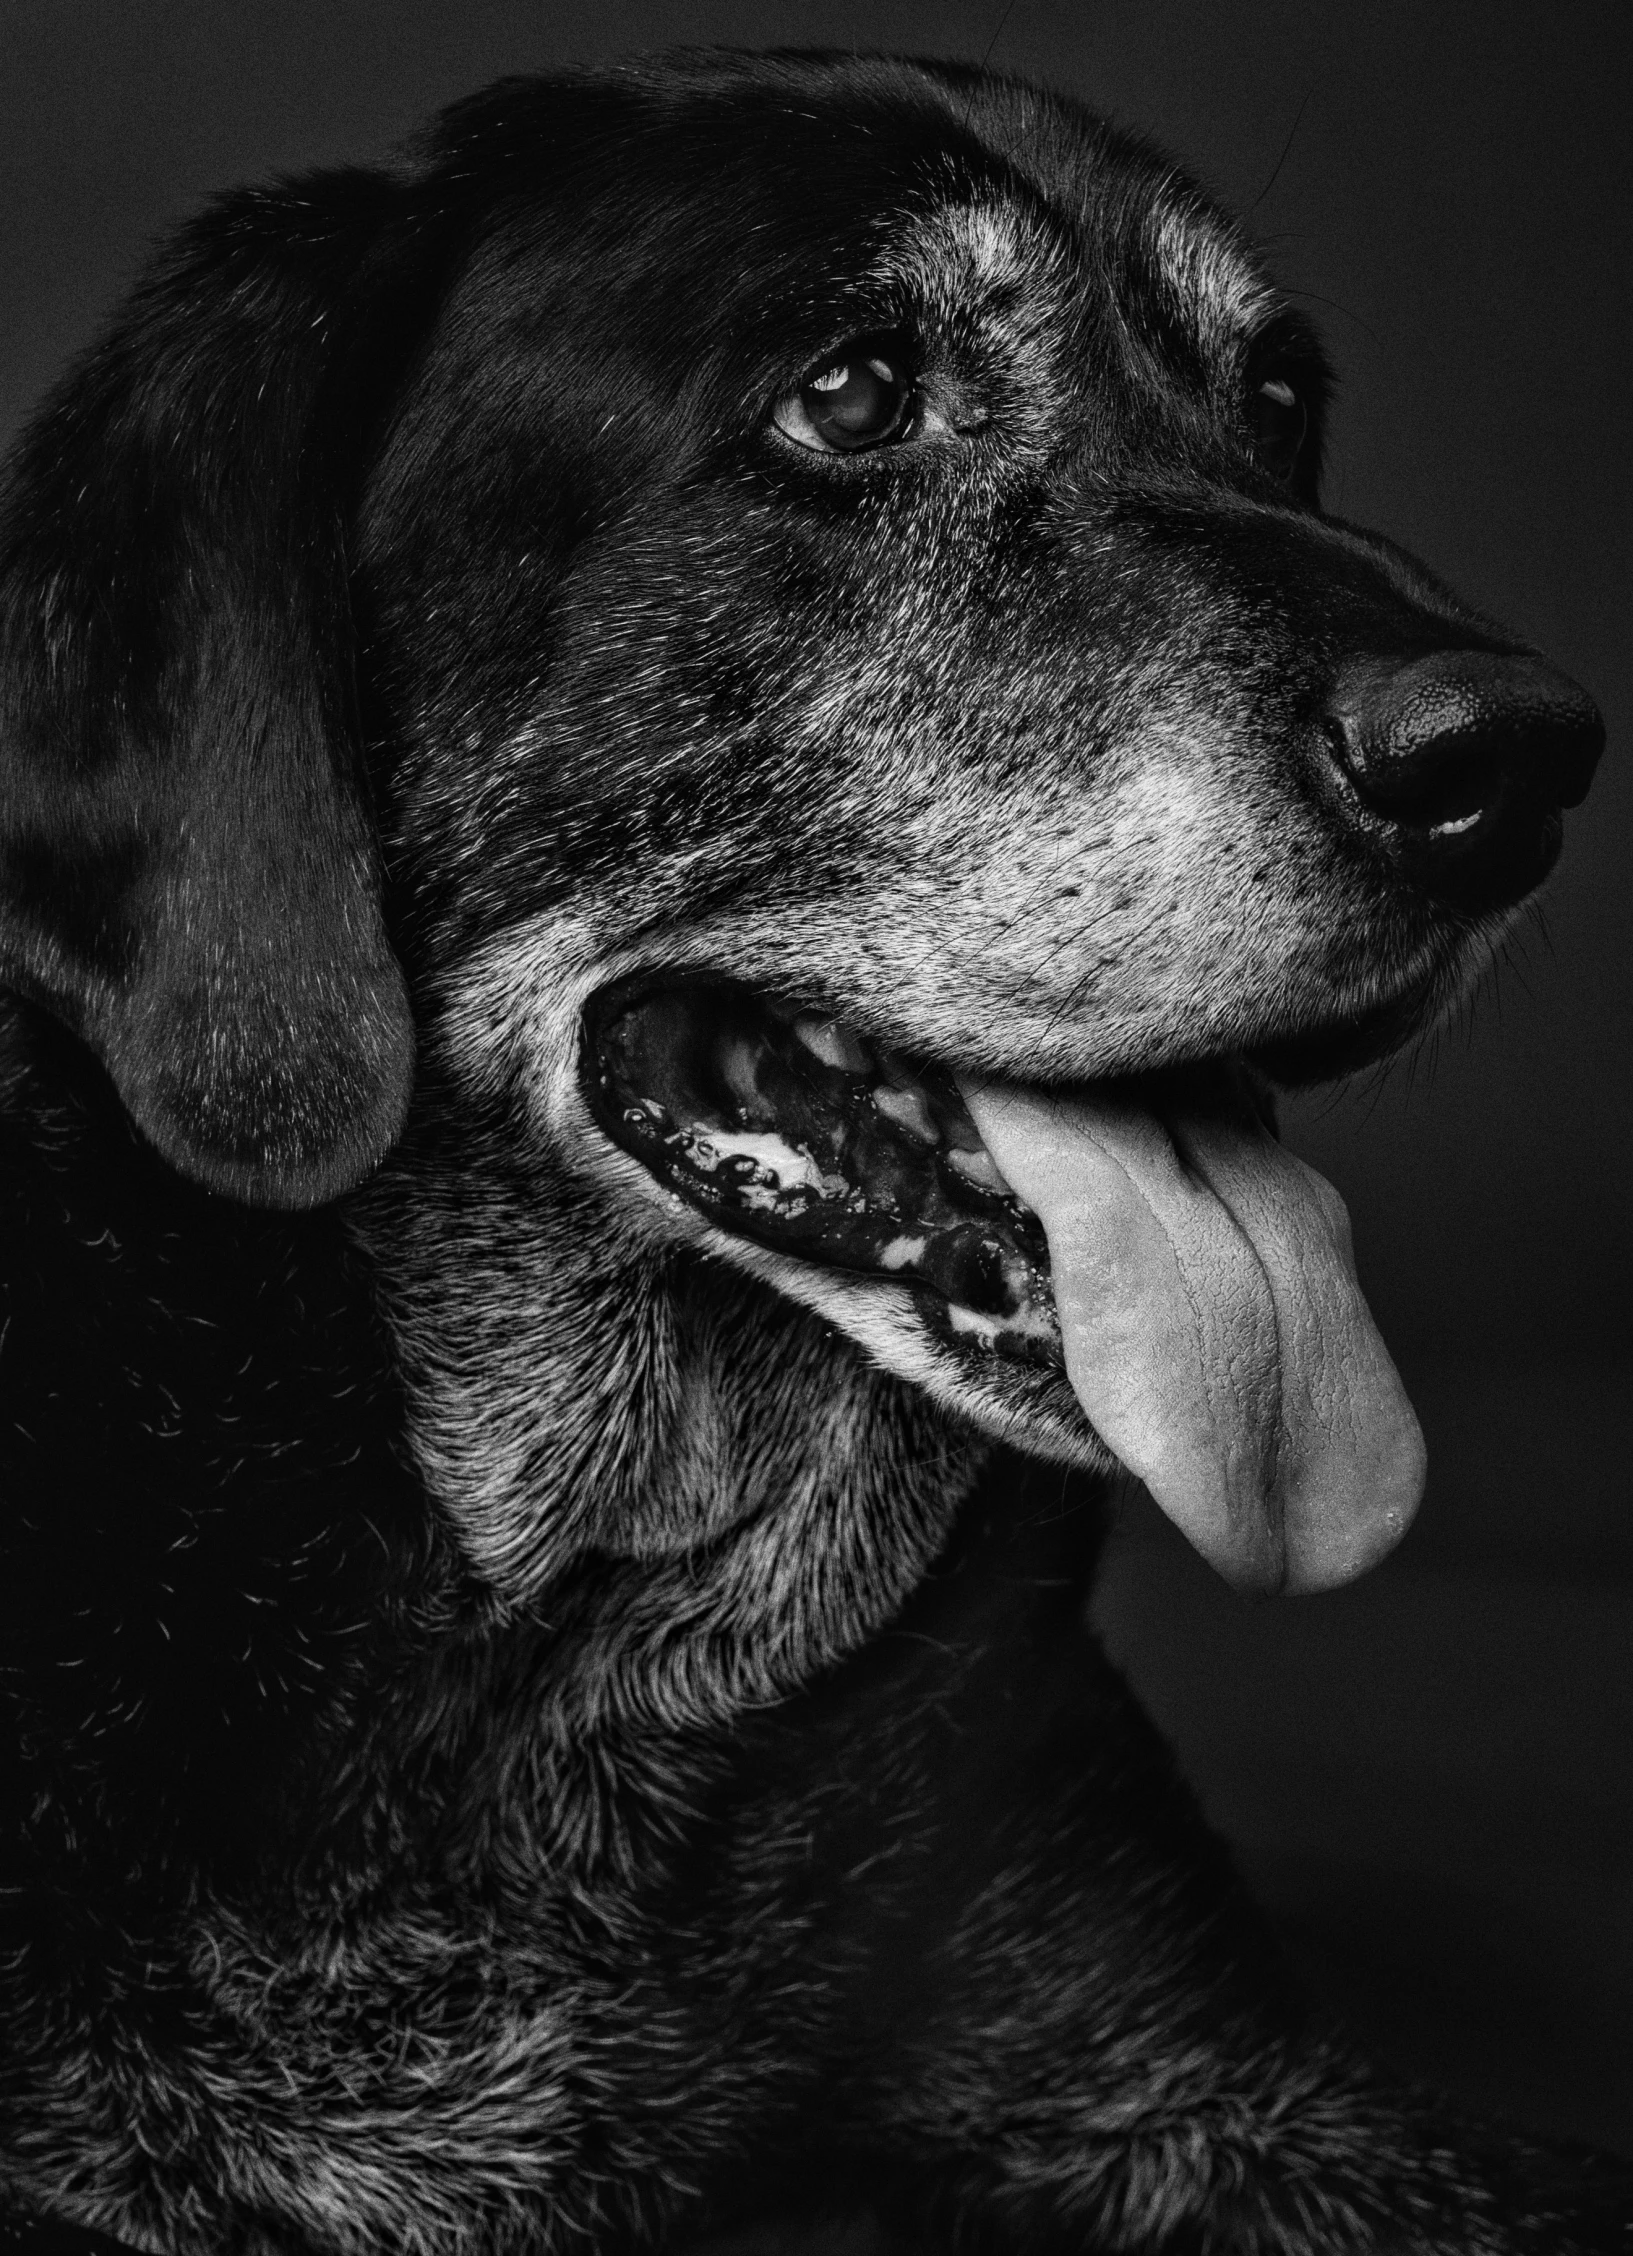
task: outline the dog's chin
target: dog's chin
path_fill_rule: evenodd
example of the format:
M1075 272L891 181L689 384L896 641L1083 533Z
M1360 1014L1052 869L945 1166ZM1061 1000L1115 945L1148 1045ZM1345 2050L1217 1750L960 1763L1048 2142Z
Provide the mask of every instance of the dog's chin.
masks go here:
M638 982L602 992L585 1013L582 1083L600 1129L685 1208L714 1227L744 1266L815 1310L949 1409L1040 1457L1137 1473L1220 1571L1246 1587L1315 1588L1356 1574L1402 1533L1422 1487L1421 1438L1356 1287L1341 1201L1275 1143L1265 1073L1239 1055L1071 1089L1027 1091L884 1050L835 1018L730 982ZM1392 1005L1277 1045L1282 1071L1300 1080L1397 1037L1410 1006Z

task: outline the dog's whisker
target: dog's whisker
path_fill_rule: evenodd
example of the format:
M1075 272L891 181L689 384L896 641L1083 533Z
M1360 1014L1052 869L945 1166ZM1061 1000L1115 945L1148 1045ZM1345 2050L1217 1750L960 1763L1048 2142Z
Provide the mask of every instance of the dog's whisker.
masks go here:
M1263 186L1248 209L1254 213L1270 194L1288 159L1316 89L1312 86L1303 96L1277 160Z
M1003 993L1002 1000L1008 1007L1018 1004L1029 989L1041 983L1047 970L1062 954L1083 946L1083 935L1076 931L1068 931L1040 955L1030 960L1023 968L1019 976ZM1080 981L1076 992L1080 993L1086 982ZM1013 937L1013 923L1009 930ZM1052 1018L1048 1023L1052 1026L1055 1022Z
M1300 288L1289 286L1286 295L1304 300L1309 303L1322 305L1340 314L1376 344L1382 343L1379 333L1359 315L1339 301L1323 294Z
M982 55L979 68L985 72L1019 1L1008 0Z

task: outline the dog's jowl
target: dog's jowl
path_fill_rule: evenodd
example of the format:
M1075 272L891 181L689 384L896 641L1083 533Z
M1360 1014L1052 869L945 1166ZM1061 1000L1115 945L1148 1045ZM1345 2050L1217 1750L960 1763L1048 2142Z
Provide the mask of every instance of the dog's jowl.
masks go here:
M902 2250L1625 2252L1633 2194L1614 2166L1465 2125L1372 2067L1305 2007L1155 1739L1082 1626L1105 1484L1121 1462L1232 1581L1297 1592L1352 1577L1400 1536L1423 1484L1419 1430L1356 1284L1342 1205L1275 1140L1276 1088L1336 1076L1407 1041L1462 991L1554 856L1602 741L1588 697L1392 545L1321 510L1322 356L1226 220L1168 162L1067 103L949 66L715 55L498 88L453 110L398 162L228 196L170 244L12 459L0 538L0 1528L3 1532L0 2180L25 2238L91 2227L155 2252L575 2252L833 2228Z

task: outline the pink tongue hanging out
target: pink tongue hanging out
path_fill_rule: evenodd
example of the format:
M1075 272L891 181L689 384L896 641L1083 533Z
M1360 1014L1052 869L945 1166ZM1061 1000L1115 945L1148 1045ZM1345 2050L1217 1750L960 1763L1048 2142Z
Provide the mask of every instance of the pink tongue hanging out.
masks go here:
M1221 1574L1244 1588L1306 1592L1345 1582L1379 1559L1404 1533L1420 1501L1426 1468L1420 1428L1356 1282L1347 1216L1335 1190L1268 1135L1235 1083L1222 1073L1160 1113L1114 1098L1069 1098L1001 1084L964 1084L963 1093L978 1130L1010 1185L1038 1214L1047 1237L1069 1378L1079 1403L1102 1438Z

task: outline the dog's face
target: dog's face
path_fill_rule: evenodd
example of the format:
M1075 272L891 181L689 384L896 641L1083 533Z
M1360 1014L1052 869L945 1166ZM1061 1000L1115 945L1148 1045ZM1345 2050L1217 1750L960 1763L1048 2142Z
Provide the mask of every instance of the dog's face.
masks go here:
M1373 1353L1346 1292L1342 1221L1320 1200L1281 1236L1251 1217L1298 1194L1257 1122L1267 1078L1315 1078L1384 1052L1442 1005L1558 851L1560 809L1587 788L1598 725L1585 699L1383 541L1322 516L1316 494L1325 381L1317 348L1221 217L1164 162L1063 103L976 76L896 64L717 60L492 96L456 114L404 194L420 228L453 227L445 293L414 349L356 506L354 595L393 933L418 1004L423 1080L407 1138L359 1209L403 1332L425 1462L487 1570L525 1591L557 1560L565 1491L595 1490L574 1540L661 1551L755 1516L804 1456L849 1462L889 1429L896 1472L979 1431L1100 1467L1115 1417L1081 1369L1104 1354L1148 1363L1201 1278L1248 1312L1191 1327L1227 1494L1268 1482L1301 1385L1339 1425L1327 1369ZM1302 1538L1258 1506L1244 1535L1178 1481L1203 1546L1248 1579L1315 1581L1354 1571L1403 1525L1419 1479L1414 1438L1391 1408L1371 1506ZM1175 1275L1107 1313L1094 1280L1133 1231L1152 1139L1207 1191L1207 1217L1163 1224ZM1099 1239L1051 1214L1046 1145L1071 1208L1096 1152L1111 1166ZM1022 1084L1071 1095L1049 1122L1009 1097ZM727 1504L684 1468L747 1465ZM1222 1283L1208 1233L1223 1214L1236 1234Z
M1557 802L1584 786L1587 756L1480 749L1477 703L1515 648L1384 543L1320 517L1315 492L1325 380L1315 347L1220 216L1152 156L1037 96L907 72L816 70L771 80L701 78L644 118L622 173L603 161L499 217L459 284L375 476L364 556L393 743L391 850L414 898L449 1055L468 1082L509 1077L533 1165L579 1190L588 1234L614 1269L688 1249L741 1267L807 1306L962 1419L1047 1453L1104 1464L1083 1387L1068 1387L1042 1232L1005 1186L959 1094L960 1076L1074 1089L1206 1062L1203 1111L1229 1110L1222 1060L1311 1075L1386 1049L1437 1007L1558 846ZM1417 1491L1414 1429L1335 1548L1294 1580L1351 1572L1398 1533ZM1439 697L1458 744L1367 763L1351 713ZM1223 1564L1273 1582L1288 1572L1281 1528L1211 1541ZM1172 1118L1176 1092L1154 1083L1131 1106ZM1149 1317L1123 1354L1155 1354Z

